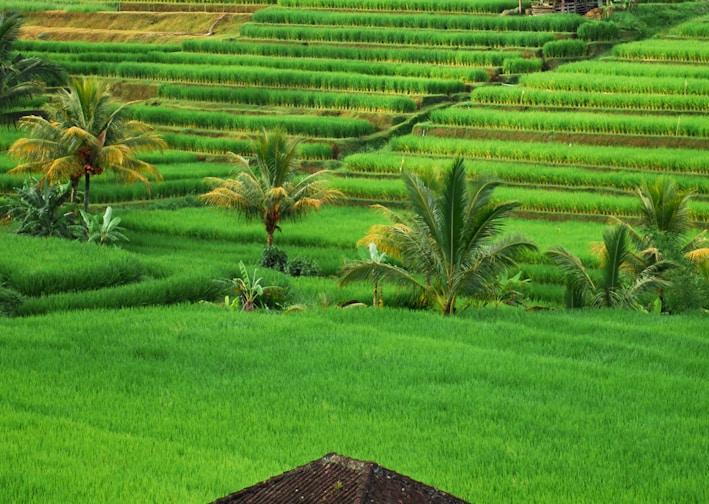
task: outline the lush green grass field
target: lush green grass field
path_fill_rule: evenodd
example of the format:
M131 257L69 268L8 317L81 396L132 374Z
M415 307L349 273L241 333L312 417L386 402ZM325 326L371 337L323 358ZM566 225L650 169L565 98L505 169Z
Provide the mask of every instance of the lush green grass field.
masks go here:
M333 310L283 314L228 312L211 304L182 307L58 313L50 316L0 320L0 484L11 502L207 502L334 451L353 457L372 460L473 502L705 502L709 497L705 479L709 466L709 383L707 377L709 346L705 316L659 317L616 311L523 313L494 310L471 311L449 320L435 314L392 310Z
M292 258L305 256L320 265L322 276L294 278L259 266L266 234L259 223L246 223L231 212L198 206L205 176L227 177L233 167L214 156L173 150L144 158L157 164L166 179L148 191L144 185L120 185L108 175L92 184L93 211L112 204L130 241L117 248L12 235L10 223L0 229L0 502L208 502L334 451L375 462L473 502L709 502L709 336L706 313L660 316L622 311L525 311L505 306L469 309L447 319L432 311L405 311L409 293L384 283L384 310L335 308L351 299L371 303L372 287L365 282L339 289L333 277L344 262L356 258L356 244L370 226L386 220L361 202L326 208L298 223L284 223L274 242ZM704 220L709 213L701 174L709 171L701 147L650 149L624 141L657 132L660 114L650 123L625 113L622 126L594 119L592 133L630 130L602 147L571 141L527 141L481 137L475 140L436 135L442 124L426 122L410 135L399 135L383 150L349 156L331 141L334 125L361 117L378 130L404 120L415 108L455 97L424 96L464 89L460 75L423 75L443 65L489 66L481 80L512 72L508 57L541 68L539 47L524 60L520 51L407 48L383 42L378 46L314 43L338 34L345 38L378 40L386 33L376 28L251 24L242 34L311 38L310 42L268 43L261 39L224 40L235 26L216 25L217 37L191 38L204 27L176 16L169 46L109 43L108 30L85 31L84 38L107 37L100 51L136 51L155 65L194 57L189 51L204 51L201 63L224 63L218 53L239 54L239 61L280 62L253 75L283 78L283 65L328 73L346 66L342 83L373 82L376 68L406 73L421 68L421 80L447 78L451 87L387 95L409 104L395 115L370 100L371 111L336 100L313 124L328 134L317 143L303 144L302 159L340 158L334 184L356 198L402 205L400 171L431 168L428 146L447 156L453 146L469 152L471 173L491 173L505 181L495 196L523 201L525 214L509 220L504 231L524 233L541 251L525 256L521 269L531 280L531 305L561 305L561 273L542 253L561 244L592 267L599 262L590 249L602 236L604 214L638 215L629 195L639 180L672 170L682 187L701 193L694 209ZM568 67L586 72L546 72L509 80L510 86L482 86L470 91L474 102L525 106L542 131L574 128L549 117L549 107L666 112L664 135L706 137L705 125L693 113L704 110L709 96L706 70L686 63L706 61L696 42L661 40L617 46L614 57ZM161 128L172 148L214 153L249 148L243 131L214 138L195 124L195 112L217 107L200 103L184 113L188 97L155 98L157 84L136 79L117 84L154 98L147 107L132 107ZM433 10L467 13L515 8L517 2L470 0L278 0L281 7L377 8L385 14L357 14L386 22L407 18L433 22ZM243 313L218 306L224 295L213 280L237 276L239 261L271 283L289 287L289 301L304 311ZM291 90L292 102L262 104L253 125L266 118L289 122L301 135L309 113L296 98L325 92ZM4 152L20 134L4 129L0 136L0 193L11 193L23 178L4 173L15 165ZM236 100L221 114L203 115L199 126L219 129L253 109ZM59 43L60 32L48 30L49 41L26 41L30 48L86 49L87 41ZM499 132L511 110L478 112L475 125ZM444 43L464 34L408 34L406 42ZM56 9L95 10L108 2L54 0ZM548 39L552 34L493 34L498 43ZM667 9L652 4L633 9L660 24ZM94 63L71 67L86 72L118 56L100 55L92 45ZM74 14L67 38L78 32L72 26L105 26ZM653 65L619 62L647 58L683 62ZM427 11L420 16L388 13L394 7ZM211 74L195 80L216 96ZM49 9L48 2L30 1L24 11ZM566 219L570 212L595 217L593 222ZM541 53L568 43L553 41ZM350 21L353 13L330 15Z

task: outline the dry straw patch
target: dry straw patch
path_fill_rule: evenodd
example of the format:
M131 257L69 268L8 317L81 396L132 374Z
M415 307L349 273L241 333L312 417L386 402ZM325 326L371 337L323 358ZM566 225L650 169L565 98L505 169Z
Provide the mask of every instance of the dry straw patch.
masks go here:
M159 43L170 43L193 37L204 37L210 32L217 36L237 36L240 26L249 19L247 15L216 13L181 12L173 13L123 12L90 12L84 13L52 11L31 13L22 29L22 37L26 39L45 39L59 41L124 42ZM85 27L102 27L97 29Z

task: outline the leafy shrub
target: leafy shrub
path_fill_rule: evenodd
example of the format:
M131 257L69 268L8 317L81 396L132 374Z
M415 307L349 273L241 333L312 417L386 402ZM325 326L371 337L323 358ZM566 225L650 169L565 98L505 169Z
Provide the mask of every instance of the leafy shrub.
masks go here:
M128 238L121 232L125 229L119 226L121 219L113 216L112 207L108 206L103 215L93 215L85 211L81 210L81 214L85 224L86 237L88 242L94 242L103 245L112 244L120 240L128 241Z
M72 223L72 211L64 211L62 207L68 198L70 189L68 184L56 186L45 183L40 185L36 179L27 179L21 188L14 188L18 198L6 198L3 203L3 208L0 208L0 214L20 222L17 233L35 236L52 236L66 238L74 238L79 228Z
M13 289L0 285L0 317L4 316L9 317L16 316L18 313L18 307L23 303L23 296Z
M285 273L288 268L288 258L286 252L274 246L269 247L264 247L260 264L263 267Z
M321 270L318 264L313 260L307 257L299 256L288 262L287 267L287 273L291 276L297 277L304 276L317 276L321 274Z
M580 57L584 55L586 51L586 44L582 40L572 39L566 40L558 40L546 42L543 46L542 50L544 58L569 58Z
M279 309L283 307L288 296L288 286L275 284L269 285L263 285L268 283L269 279L257 275L258 270L255 268L251 276L241 260L239 266L239 275L232 279L220 280L216 282L227 292L224 301L225 306L233 310L238 309L245 311L252 311L258 308L265 309Z

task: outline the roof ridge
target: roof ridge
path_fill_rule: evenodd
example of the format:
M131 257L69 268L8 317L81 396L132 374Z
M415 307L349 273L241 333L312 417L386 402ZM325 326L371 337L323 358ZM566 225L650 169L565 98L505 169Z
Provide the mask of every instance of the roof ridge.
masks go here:
M373 482L374 470L373 466L376 465L372 462L365 462L364 469L361 479L361 488L358 493L358 497L354 504L366 504L369 493Z

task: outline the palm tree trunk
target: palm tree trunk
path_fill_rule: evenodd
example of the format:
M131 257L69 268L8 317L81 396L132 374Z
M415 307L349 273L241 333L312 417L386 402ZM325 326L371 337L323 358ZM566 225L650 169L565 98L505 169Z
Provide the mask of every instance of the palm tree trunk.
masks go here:
M273 245L273 237L274 231L272 230L267 229L267 247L272 247Z
M456 296L453 296L447 299L446 299L445 303L442 307L442 314L445 316L451 315L455 313L455 310Z
M70 202L75 204L78 196L78 186L80 178L72 177L70 180L71 185L71 189Z
M86 172L85 177L85 184L84 205L84 211L88 213L89 211L89 204L90 198L89 200L90 180L90 174Z

